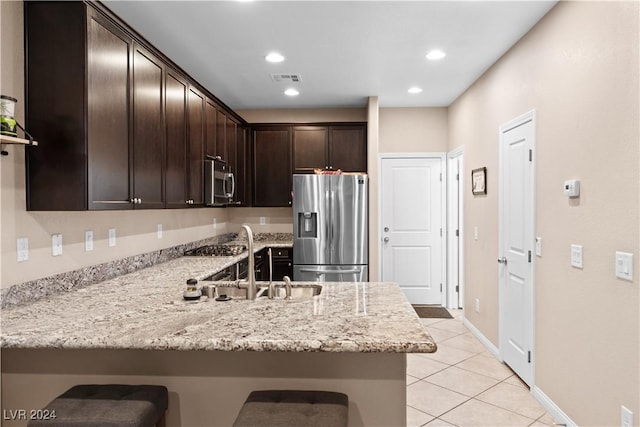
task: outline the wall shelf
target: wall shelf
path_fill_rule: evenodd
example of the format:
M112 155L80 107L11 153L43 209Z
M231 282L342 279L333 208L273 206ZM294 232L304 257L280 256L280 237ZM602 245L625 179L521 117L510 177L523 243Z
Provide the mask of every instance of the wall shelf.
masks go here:
M30 145L37 146L38 142L34 140L31 140L15 137L4 135L0 135L0 144L11 144Z

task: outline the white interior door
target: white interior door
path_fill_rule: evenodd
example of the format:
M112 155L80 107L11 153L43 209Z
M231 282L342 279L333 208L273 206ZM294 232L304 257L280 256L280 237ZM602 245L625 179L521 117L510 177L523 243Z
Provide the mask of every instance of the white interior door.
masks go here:
M500 252L498 258L500 273L500 356L527 384L532 385L533 377L533 261L532 252L534 244L534 182L535 112L531 112L500 127L500 225Z
M463 299L461 297L463 285L463 252L462 248L463 236L463 190L462 188L464 180L461 178L464 174L463 161L463 153L462 149L458 149L447 154L447 216L448 220L447 231L447 299L449 308L461 308Z
M382 280L398 283L412 304L443 304L442 284L444 275L443 242L443 191L442 172L444 160L442 155L431 157L391 158L383 157L381 161L381 196Z

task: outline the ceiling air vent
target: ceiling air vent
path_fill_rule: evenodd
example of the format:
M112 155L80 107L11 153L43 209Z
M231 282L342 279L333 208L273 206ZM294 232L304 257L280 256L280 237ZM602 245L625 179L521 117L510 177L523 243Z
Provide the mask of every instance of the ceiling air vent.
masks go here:
M301 82L301 75L299 74L271 74L271 78L274 82L279 83L296 83Z

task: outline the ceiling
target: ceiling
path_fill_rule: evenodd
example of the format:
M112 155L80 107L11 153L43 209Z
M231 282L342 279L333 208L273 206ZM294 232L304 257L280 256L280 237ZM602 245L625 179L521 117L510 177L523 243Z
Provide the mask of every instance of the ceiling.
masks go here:
M232 109L364 107L369 96L379 96L380 107L448 106L486 70L527 32L557 2L553 1L335 1L136 1L104 0L102 2ZM274 83L270 74L301 74L301 83ZM429 61L424 56L432 49L444 50L446 57L438 61ZM265 62L266 54L275 50L286 57L282 63ZM288 87L295 87L301 93L294 98L282 94ZM424 89L419 95L407 93L412 85Z

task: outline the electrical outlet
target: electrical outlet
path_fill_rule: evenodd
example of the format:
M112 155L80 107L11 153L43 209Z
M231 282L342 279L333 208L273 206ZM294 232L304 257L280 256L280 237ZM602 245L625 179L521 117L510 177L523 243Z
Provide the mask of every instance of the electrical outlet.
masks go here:
M52 256L61 256L63 251L62 246L62 235L60 234L55 234L51 236L52 252Z
M114 228L110 228L108 231L108 246L111 247L115 247L116 245L116 229Z
M213 229L217 229L217 219L215 218L213 218Z
M23 262L28 260L29 258L29 249L28 238L18 238L17 241L17 262Z
M478 227L476 226L474 226L474 240L478 240Z
M621 426L624 427L632 427L634 426L633 421L633 412L627 408L623 405L621 407Z
M157 224L157 237L158 239L162 239L163 235L163 228L162 224Z
M579 245L572 244L571 247L571 265L574 267L579 268L583 268L583 246Z
M88 252L93 250L93 231L89 230L90 231L85 231L85 252Z
M627 280L633 281L633 253L618 252L617 250L616 255L616 264L615 269L616 273L616 277Z
M476 298L475 301L475 310L478 314L480 311L480 302L478 298Z
M259 221L260 225L265 225L266 223L266 217L262 216L260 218L259 216Z

